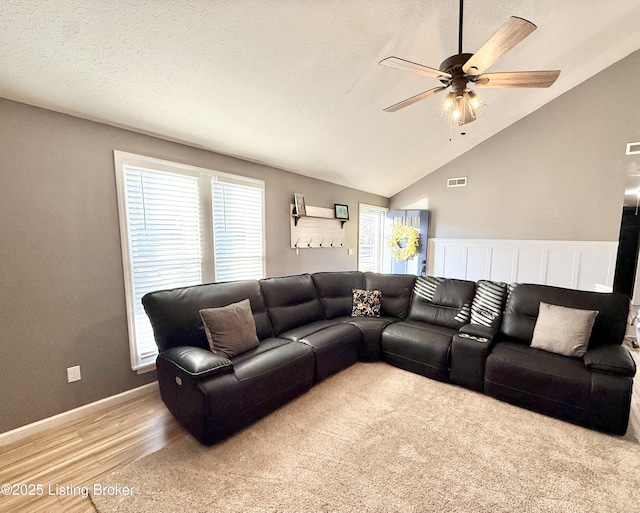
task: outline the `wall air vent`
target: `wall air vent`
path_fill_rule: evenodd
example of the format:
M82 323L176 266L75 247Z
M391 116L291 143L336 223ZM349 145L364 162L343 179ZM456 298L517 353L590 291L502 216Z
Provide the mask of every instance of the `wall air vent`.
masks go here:
M628 143L626 147L626 155L639 155L640 153L640 142L635 142L633 143Z
M463 187L467 186L467 177L459 177L457 178L448 178L447 181L447 187Z

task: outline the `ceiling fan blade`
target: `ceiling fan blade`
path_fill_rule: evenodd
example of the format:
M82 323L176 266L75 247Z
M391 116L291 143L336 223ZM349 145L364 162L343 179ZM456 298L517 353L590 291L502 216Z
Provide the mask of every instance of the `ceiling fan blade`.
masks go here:
M415 73L432 78L439 79L450 79L452 76L447 72L432 68L399 58L398 57L390 56L380 61L379 64Z
M475 83L478 87L493 88L507 88L511 87L534 88L546 88L551 86L556 80L560 74L560 70L547 70L545 71L529 71L489 73L481 75Z
M437 87L432 89L425 91L414 96L383 109L386 112L394 112L398 110L413 104L417 102L441 91L448 87Z
M470 75L478 75L488 68L511 49L524 39L537 28L534 24L522 18L516 17L510 17L484 44L462 67L464 73Z

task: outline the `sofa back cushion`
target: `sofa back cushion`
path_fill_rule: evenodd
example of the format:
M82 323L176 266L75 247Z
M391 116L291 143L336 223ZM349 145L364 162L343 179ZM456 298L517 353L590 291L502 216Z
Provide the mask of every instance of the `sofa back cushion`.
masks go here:
M350 316L352 312L353 298L353 289L362 289L364 286L364 273L357 271L351 271L347 272L320 272L312 275L326 318L331 319L343 316Z
M274 331L276 335L305 324L320 320L325 319L324 312L313 280L310 274L271 278L260 280L260 286L269 314Z
M614 293L602 293L569 289L545 285L529 284L511 284L501 329L501 336L517 342L529 345L531 342L541 302L549 304L584 310L595 310L599 312L592 329L588 347L592 348L607 344L621 344L625 334L629 308L629 300L625 296Z
M207 284L154 292L146 294L141 300L152 325L157 346L160 352L172 347L183 346L194 346L209 349L209 345L199 311L203 309L221 307L244 300L249 299L256 327L257 336L260 340L274 336L258 281L254 280Z
M470 322L471 304L474 298L476 286L475 282L463 280L428 276L430 277L418 277L414 288L412 301L408 319L456 329Z
M371 290L380 290L382 294L380 315L383 317L391 317L404 320L406 318L416 277L413 275L389 274L385 274L370 272L364 272L364 289Z

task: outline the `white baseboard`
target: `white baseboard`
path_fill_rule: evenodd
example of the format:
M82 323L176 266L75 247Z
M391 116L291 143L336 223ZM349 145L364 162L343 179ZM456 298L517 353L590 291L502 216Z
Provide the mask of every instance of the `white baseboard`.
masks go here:
M95 412L150 393L154 390L158 390L158 382L155 381L148 384L111 396L102 399L35 422L0 434L0 447L17 441L34 434L56 427Z

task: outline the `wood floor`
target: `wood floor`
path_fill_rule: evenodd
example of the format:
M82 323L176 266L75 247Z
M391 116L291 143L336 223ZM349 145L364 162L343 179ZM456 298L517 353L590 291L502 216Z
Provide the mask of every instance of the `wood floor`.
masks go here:
M83 496L87 490L100 483L100 478L113 470L165 446L174 440L186 435L186 431L176 422L161 401L157 389L152 389L149 393L111 408L90 414L83 418L60 427L31 436L0 448L0 484L27 485L15 491L18 495L0 493L0 513L26 512L33 513L63 511L67 513L96 512L89 498ZM35 496L21 495L24 493L41 494Z

